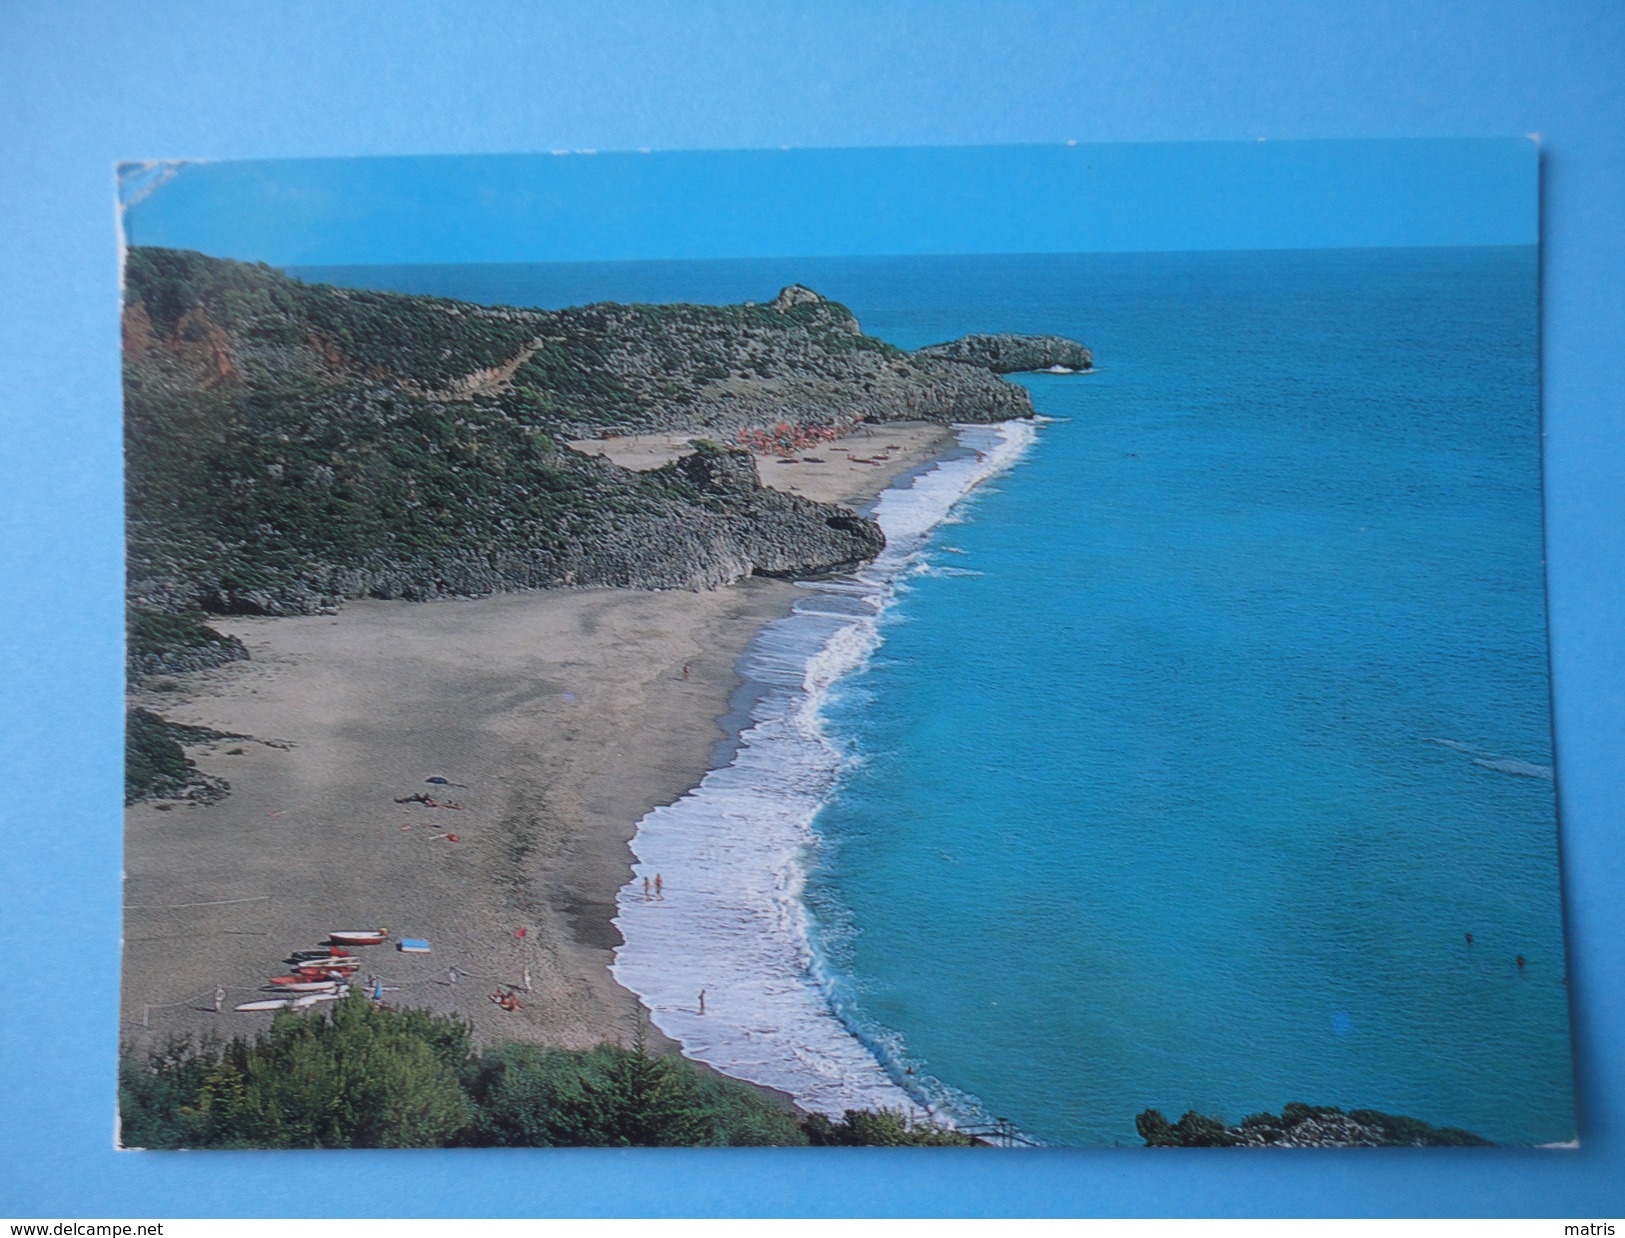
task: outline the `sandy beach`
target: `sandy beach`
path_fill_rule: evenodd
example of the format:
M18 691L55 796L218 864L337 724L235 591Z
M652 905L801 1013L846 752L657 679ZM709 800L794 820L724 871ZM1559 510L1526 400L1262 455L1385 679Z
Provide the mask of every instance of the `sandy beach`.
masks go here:
M900 422L867 426L848 436L796 453L794 457L757 456L758 474L763 484L819 501L857 505L875 496L894 477L941 453L953 444L952 434L944 425L920 422ZM603 455L625 468L640 470L656 468L691 450L692 436L677 434L645 434L598 440L581 440L568 444L576 450Z
M638 1002L609 976L616 894L630 876L629 841L641 816L687 792L704 774L737 681L736 661L754 631L787 611L798 592L791 583L753 578L711 593L560 590L427 603L356 601L335 615L211 620L246 643L253 660L148 683L131 700L175 720L236 735L188 751L203 771L229 781L232 794L214 805L141 803L127 811L126 912L121 1035L147 1044L181 1033L260 1031L270 1016L231 1012L261 988L291 950L316 946L331 929L387 927L392 935L428 939L430 954L402 954L389 945L364 950L364 973L380 975L398 1003L463 1014L483 1040L533 1040L577 1048L631 1036ZM809 497L857 505L953 445L946 426L910 423L880 426L806 453L814 462L758 460L764 482ZM686 449L687 437L657 435L581 445L635 468L654 467ZM523 985L522 1011L503 1011L487 998L498 985ZM424 793L455 808L398 801ZM226 989L225 1012L213 1011L215 988Z

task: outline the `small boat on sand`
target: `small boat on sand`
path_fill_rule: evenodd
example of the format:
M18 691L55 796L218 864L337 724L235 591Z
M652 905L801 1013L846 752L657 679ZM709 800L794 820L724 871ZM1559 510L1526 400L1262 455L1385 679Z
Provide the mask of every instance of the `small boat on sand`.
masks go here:
M265 998L242 1003L234 1007L235 1012L253 1012L283 1010L289 1007L294 999L290 998Z
M341 978L355 974L359 967L359 964L347 967L323 965L303 966L293 969L292 974L303 980Z
M348 985L348 980L332 979L312 979L299 976L280 976L271 978L269 983L282 991L291 993L306 992L336 991Z
M320 1002L337 1000L346 994L339 992L316 992L289 996L258 999L240 1004L233 1008L237 1012L259 1012L306 1008Z
M288 962L293 963L349 957L348 951L342 947L335 946L316 949L295 951L288 956Z
M329 932L328 941L341 946L354 946L382 944L388 937L388 929L381 928L374 930L341 930Z

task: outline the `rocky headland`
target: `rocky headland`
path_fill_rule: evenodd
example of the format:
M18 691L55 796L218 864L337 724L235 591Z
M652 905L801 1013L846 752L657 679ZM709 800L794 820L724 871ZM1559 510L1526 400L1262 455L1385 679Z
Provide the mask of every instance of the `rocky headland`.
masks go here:
M769 438L826 437L885 422L986 422L1033 415L1027 390L998 377L1015 357L1076 356L1048 337L967 345L967 355L1000 357L998 365L904 350L865 334L850 309L794 284L763 305L595 305L549 311L305 284L268 267L166 249L132 248L127 255L123 317L126 420L128 671L131 683L206 670L249 656L242 640L209 627L210 615L296 616L330 612L351 598L424 600L570 586L708 590L753 576L797 578L853 568L883 549L880 527L846 507L763 485L746 444ZM131 722L158 786L184 783L183 748L196 738L151 713ZM631 469L568 444L659 432L688 443L686 452L653 468Z
M1088 351L1049 337L988 336L911 353L865 334L849 309L795 285L768 303L729 306L600 304L555 311L488 307L435 298L307 285L266 267L168 250L135 248L128 255L124 312L130 605L147 614L312 614L354 597L423 599L557 586L716 587L753 573L789 576L833 571L873 557L882 544L878 527L848 511L762 487L748 457L731 446L755 428L781 425L833 428L888 421L985 422L1032 415L1028 392L993 374ZM566 440L657 431L694 435L695 454L666 468L635 472L568 448ZM137 641L131 670L173 669L233 652L193 642L184 647Z
M924 347L914 351L914 357L946 361L981 368L996 374L1053 370L1080 372L1093 369L1092 352L1080 343L1060 336L999 333L967 335L956 340Z

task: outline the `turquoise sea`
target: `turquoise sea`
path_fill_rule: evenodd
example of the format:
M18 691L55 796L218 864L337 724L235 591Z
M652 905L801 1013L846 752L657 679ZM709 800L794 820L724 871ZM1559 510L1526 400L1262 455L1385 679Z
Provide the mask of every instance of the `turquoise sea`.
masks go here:
M693 795L643 823L638 859L693 896L658 923L623 898L618 972L693 1055L833 1110L852 1102L913 1104L973 1126L1001 1117L1044 1144L1132 1143L1140 1109L1242 1116L1295 1101L1395 1111L1518 1144L1572 1139L1574 1124L1546 661L1541 531L1535 250L1479 249L771 260L530 266L294 269L305 279L552 307L595 300L759 301L798 281L852 306L867 330L908 348L983 329L1065 333L1095 349L1095 374L1024 376L1043 421L969 432L959 457L887 494L878 510L893 547L869 573L810 589L798 615L761 635L743 662L742 743ZM704 1020L688 1008L698 985L711 993Z

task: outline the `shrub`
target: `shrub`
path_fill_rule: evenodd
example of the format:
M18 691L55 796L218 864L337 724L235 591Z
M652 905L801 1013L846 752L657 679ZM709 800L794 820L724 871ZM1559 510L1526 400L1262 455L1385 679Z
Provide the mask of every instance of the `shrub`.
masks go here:
M478 1113L465 1138L475 1145L530 1146L650 1146L775 1145L806 1142L792 1115L749 1085L703 1074L685 1060L650 1054L640 1034L632 1049L607 1044L582 1053L531 1045L500 1045L482 1057L469 1073L467 1087Z
M128 1058L121 1065L121 1114L125 1146L246 1148L385 1147L443 1146L467 1125L471 1111L458 1081L458 1070L468 1053L467 1025L425 1012L384 1010L355 993L328 1012L279 1013L267 1033L221 1047L171 1044L141 1065Z
M920 1147L975 1146L976 1141L971 1137L933 1123L916 1121L895 1110L846 1110L841 1120L835 1123L822 1115L813 1114L802 1122L809 1142L816 1146L913 1146Z
M195 776L196 765L186 756L176 734L182 730L159 716L143 709L128 711L126 722L125 800L128 805L146 797L179 794Z

